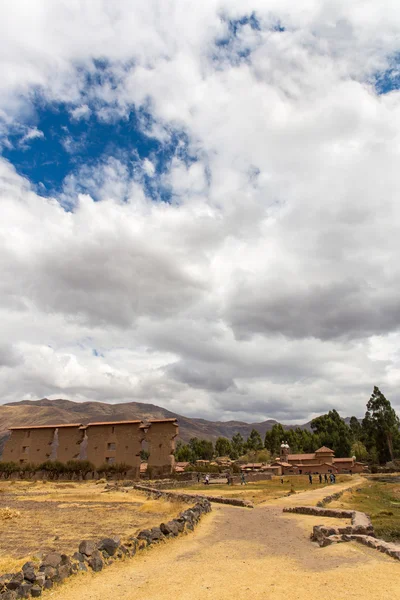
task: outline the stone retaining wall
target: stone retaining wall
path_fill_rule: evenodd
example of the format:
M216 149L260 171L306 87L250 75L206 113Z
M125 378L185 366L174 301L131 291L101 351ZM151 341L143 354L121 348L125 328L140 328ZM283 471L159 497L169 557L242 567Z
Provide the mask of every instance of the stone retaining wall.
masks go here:
M230 505L248 508L254 508L254 505L249 501L240 499L219 497L220 496L202 495L197 496L188 494L166 491L138 484L133 484L133 488L147 493L153 497L158 498L162 497L171 500L176 500L185 502L189 502L195 499L205 499L210 502Z
M327 504L333 501L337 500L346 492L350 492L359 487L359 486L360 485L345 489L327 496L317 503L317 507L323 507Z
M343 518L351 518L351 525L344 527L329 527L321 525L314 526L311 536L312 540L317 542L322 548L335 543L354 541L383 552L400 561L400 545L387 542L375 537L374 528L368 515L362 512L338 509L328 509L320 507L300 506L298 507L285 507L282 511L292 513L305 514L324 517Z
M186 498L178 497L169 499L187 502L196 501L194 505L184 511L176 518L151 529L142 530L137 536L131 536L122 543L119 537L104 538L98 541L88 540L82 540L77 551L71 556L54 552L47 554L43 559L40 565L30 561L24 564L21 571L10 574L6 574L0 577L0 600L15 600L19 598L40 597L43 591L52 588L55 583L60 583L73 574L91 569L96 572L100 571L117 560L134 556L138 551L165 540L193 530L203 515L211 511L211 503L203 497L184 496Z

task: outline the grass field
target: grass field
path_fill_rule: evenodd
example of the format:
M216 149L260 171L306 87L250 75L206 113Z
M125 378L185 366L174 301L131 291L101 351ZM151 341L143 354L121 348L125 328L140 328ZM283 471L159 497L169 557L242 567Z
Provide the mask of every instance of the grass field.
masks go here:
M45 552L53 550L72 553L78 549L79 540L85 539L94 539L111 535L119 535L123 538L136 534L139 530L157 525L162 521L176 516L184 507L178 503L171 503L164 501L147 500L145 496L135 491L124 492L120 491L104 492L104 486L90 482L84 483L0 482L0 574L18 569L24 562L34 556L38 551Z
M325 484L319 484L318 477L314 476L312 486L309 482L307 475L299 476L284 476L282 485L280 477L274 477L270 480L255 482L249 482L245 486L239 485L229 486L225 483L206 486L202 483L183 488L189 493L193 493L205 495L216 495L233 498L241 498L249 500L256 504L272 499L278 498L286 495L293 490L296 492L312 489L327 487L327 496L331 489L334 490L335 485ZM351 480L351 475L339 475L336 479L337 484ZM172 491L180 489L175 487Z
M376 478L371 477L369 483L351 492L347 492L337 501L328 506L349 508L365 512L370 515L377 537L393 542L400 542L400 481L390 481L391 477L387 477L388 481L380 481Z

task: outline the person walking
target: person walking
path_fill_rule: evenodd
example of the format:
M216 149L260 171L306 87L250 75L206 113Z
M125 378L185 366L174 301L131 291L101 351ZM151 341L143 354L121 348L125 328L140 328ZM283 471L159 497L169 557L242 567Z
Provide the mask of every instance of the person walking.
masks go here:
M327 483L328 483L328 477L326 473L324 475L324 482Z
M205 479L204 481L205 485L209 485L209 476L210 475L206 474Z
M245 480L245 475L242 471L241 476L241 485L247 485L246 478Z
M319 474L319 483L322 484L322 474Z
M313 474L309 473L309 482L312 486L313 480L312 475Z

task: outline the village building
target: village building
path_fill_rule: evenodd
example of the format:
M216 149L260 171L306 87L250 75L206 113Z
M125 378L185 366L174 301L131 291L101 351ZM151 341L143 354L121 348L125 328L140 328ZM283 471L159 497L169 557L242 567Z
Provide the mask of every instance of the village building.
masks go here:
M333 450L324 446L320 448L313 453L293 454L290 452L290 448L287 442L282 442L280 450L280 456L270 465L279 468L281 472L279 474L283 475L290 474L328 474L359 473L365 471L365 466L361 463L356 461L356 457L336 458Z

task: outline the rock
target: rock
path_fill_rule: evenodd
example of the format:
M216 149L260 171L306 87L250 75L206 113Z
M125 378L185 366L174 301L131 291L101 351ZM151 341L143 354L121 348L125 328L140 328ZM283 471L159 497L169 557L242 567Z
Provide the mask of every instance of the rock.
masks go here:
M152 542L157 542L161 540L164 536L160 528L161 527L155 527L151 529L151 538Z
M110 556L114 555L121 544L121 541L119 537L115 537L111 538L105 538L101 540L98 546L98 549L102 551L103 549Z
M78 552L75 552L72 557L73 559L78 561L79 562L84 562L85 558L85 557L82 553Z
M57 570L57 580L61 582L62 581L67 578L71 575L71 569L70 565L60 565Z
M42 594L42 588L38 585L35 584L31 589L30 592L32 597L37 598L35 597L40 597Z
M53 568L56 568L61 564L62 560L62 555L56 552L53 552L48 554L43 558L42 565L47 566L49 566Z
M46 566L40 567L40 572L41 572L45 575L45 579L53 579L55 576L57 571L55 570L57 569L49 565Z
M79 547L79 553L83 554L87 556L92 556L93 552L95 551L97 546L95 542L91 540L84 540L80 542Z
M87 570L87 568L84 562L79 562L78 565L78 570L81 571L86 572Z
M93 571L98 572L102 570L104 563L104 562L101 555L101 553L97 550L93 552L91 557L88 562L89 566L91 567Z
M10 581L9 580L6 584L7 589L12 591L17 590L24 580L24 577L22 572L18 572L13 575Z
M42 587L43 587L46 579L44 573L39 573L36 577L34 582Z
M47 579L49 580L46 580L44 586L42 587L46 590L52 589L53 585L54 585L52 580L51 579Z
M33 586L33 584L27 582L23 582L20 586L17 592L17 597L20 598L29 598L30 594L30 591Z
M159 528L161 532L165 535L173 534L171 535L176 536L177 536L179 532L178 525L173 521L171 521L167 523L161 523Z
M8 590L6 592L2 593L1 598L1 600L15 600L17 599L17 595L16 591Z
M29 561L23 565L22 570L24 576L25 577L23 578L29 582L34 583L36 578L35 568L35 564L33 562Z

